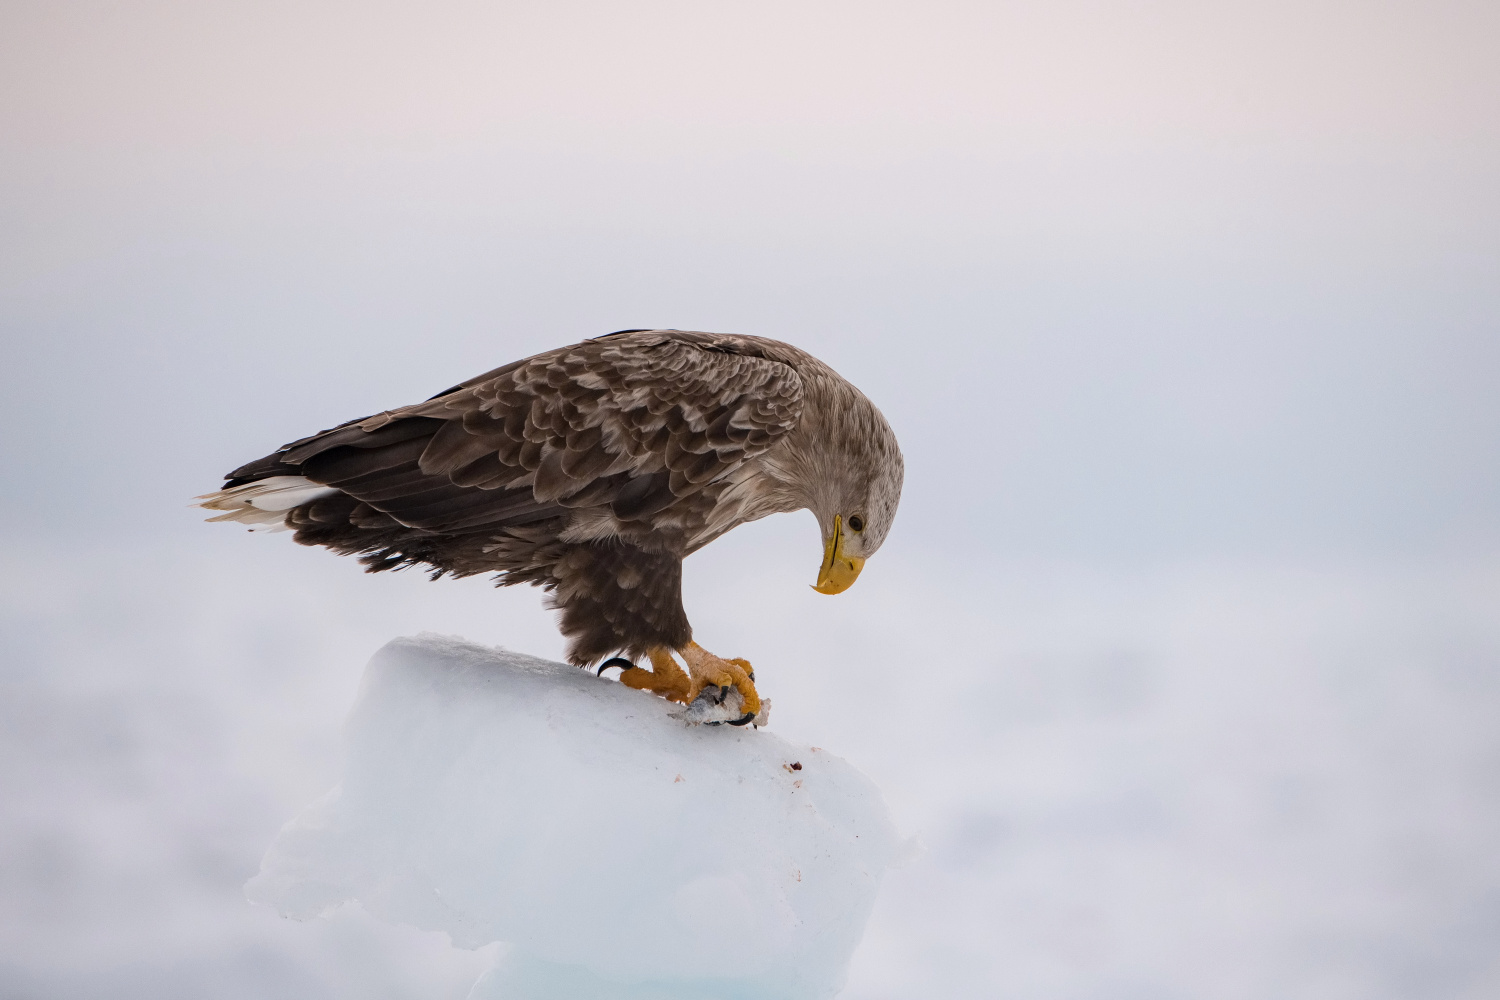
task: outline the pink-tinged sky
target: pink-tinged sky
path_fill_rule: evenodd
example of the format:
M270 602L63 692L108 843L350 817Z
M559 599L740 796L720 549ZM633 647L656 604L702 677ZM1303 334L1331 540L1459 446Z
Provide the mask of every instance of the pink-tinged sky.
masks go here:
M1500 14L1492 5L1368 4L44 4L8 4L0 37L0 319L15 348L6 375L11 467L62 462L58 475L133 468L131 426L172 424L191 446L116 509L140 525L238 460L211 442L252 450L439 388L508 358L613 328L660 325L766 333L808 345L867 387L898 424L915 466L909 505L958 494L998 517L992 541L1006 551L1151 554L1206 549L1461 549L1496 541L1500 277ZM112 394L121 417L104 428L46 401L63 370L79 392ZM8 497L39 524L77 513L36 480ZM211 404L280 415L255 422L187 420ZM953 425L989 428L959 440Z
M1494 58L1500 12L1484 3L753 3L388 3L14 3L7 6L0 105L7 142L293 150L356 143L470 146L561 140L567 147L668 152L693 159L756 148L789 156L869 154L894 157L918 144L966 154L1159 143L1285 145L1303 149L1412 144L1493 152L1500 73Z

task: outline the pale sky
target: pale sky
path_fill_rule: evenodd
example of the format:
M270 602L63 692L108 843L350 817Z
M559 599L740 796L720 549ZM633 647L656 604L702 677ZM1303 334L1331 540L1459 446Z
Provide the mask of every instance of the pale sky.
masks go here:
M1227 550L1424 551L1494 545L1500 492L1493 456L1500 445L1500 129L1500 16L1491 4L45 4L7 4L0 39L0 317L8 344L6 467L27 472L5 500L12 524L182 527L175 504L241 461L322 426L414 399L514 357L617 328L659 325L766 334L808 346L864 387L896 424L912 466L905 528L918 533L953 505L992 524L984 539L1000 552L1141 557ZM81 488L146 474L104 511Z

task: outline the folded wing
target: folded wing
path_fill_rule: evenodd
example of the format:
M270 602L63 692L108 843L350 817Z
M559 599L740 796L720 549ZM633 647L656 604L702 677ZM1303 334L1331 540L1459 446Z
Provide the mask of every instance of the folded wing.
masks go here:
M330 544L321 534L345 535L349 526L383 537L464 535L535 523L580 507L606 506L621 520L644 520L761 454L797 424L802 408L802 380L789 366L759 355L752 344L737 338L669 331L644 331L598 338L506 366L426 402L355 421L291 444L228 475L224 490L205 499L212 510L246 510L243 520L265 520L273 497L297 497L294 476L306 481L308 501L286 512L285 522L314 544ZM275 495L253 485L277 478Z

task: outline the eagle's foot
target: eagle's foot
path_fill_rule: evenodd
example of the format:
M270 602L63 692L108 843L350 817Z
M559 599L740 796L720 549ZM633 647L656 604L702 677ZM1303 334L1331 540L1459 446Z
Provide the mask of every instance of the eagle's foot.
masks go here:
M662 647L656 647L647 652L652 664L652 669L647 670L616 658L599 667L601 672L610 665L623 666L619 682L629 687L654 693L673 701L690 703L698 692L697 687L672 657L669 651Z
M689 702L702 698L716 705L724 703L731 689L739 693L741 718L728 720L732 725L743 725L758 720L763 710L762 701L754 685L754 673L748 661L739 658L725 659L715 656L693 641L679 651L688 667L693 685Z

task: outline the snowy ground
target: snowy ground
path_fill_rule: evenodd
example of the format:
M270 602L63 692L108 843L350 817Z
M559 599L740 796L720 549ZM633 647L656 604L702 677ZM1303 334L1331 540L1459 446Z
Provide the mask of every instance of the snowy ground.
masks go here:
M1014 564L968 580L909 559L874 560L856 591L832 601L807 591L807 539L751 527L688 562L689 611L709 648L750 658L776 706L775 733L834 750L882 786L898 825L927 845L923 857L888 876L844 996L857 1000L980 995L1025 998L1486 998L1500 989L1500 626L1500 564L1388 566L1207 565L1131 571ZM494 954L450 948L441 935L386 925L354 909L302 925L245 902L241 891L280 825L334 783L340 727L365 660L390 637L428 629L554 657L560 645L534 592L405 577L363 577L346 561L230 531L184 554L129 546L67 556L14 550L3 571L4 653L0 676L0 997L461 997Z
M314 919L354 901L389 922L445 932L458 947L477 949L502 942L509 952L472 996L500 1000L828 1000L841 989L888 867L911 854L910 839L899 837L879 789L859 771L825 749L790 742L771 732L687 722L682 707L560 663L429 633L392 640L371 658L346 729L345 760L338 785L283 828L245 892L297 920Z

